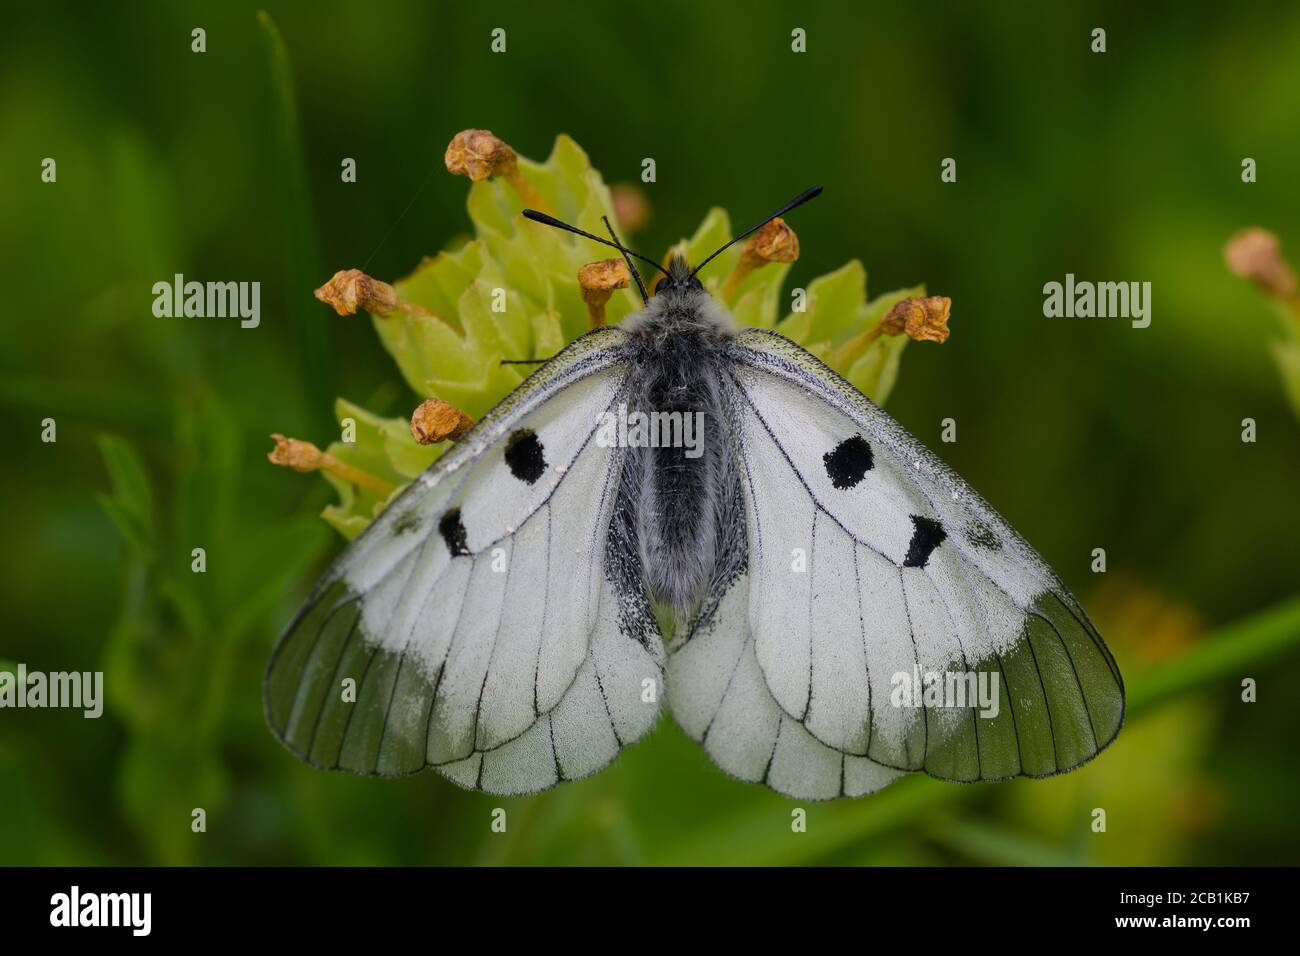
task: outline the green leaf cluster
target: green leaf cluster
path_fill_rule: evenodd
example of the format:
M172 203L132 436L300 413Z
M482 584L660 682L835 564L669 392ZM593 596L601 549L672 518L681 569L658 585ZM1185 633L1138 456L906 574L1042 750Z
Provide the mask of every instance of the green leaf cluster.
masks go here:
M540 227L520 216L526 204L508 180L494 178L471 185L467 205L474 236L425 260L408 276L393 284L405 307L372 318L373 326L411 391L421 398L438 397L479 418L522 382L529 366L501 365L503 359L549 358L589 328L588 312L580 294L577 273L599 253L591 242L561 231ZM865 267L855 260L791 293L788 305L783 290L791 265L773 262L749 272L730 292L728 304L739 326L776 329L819 356L875 401L883 403L896 383L906 336L880 336L858 348L850 344L904 297L924 295L924 287L894 291L869 300ZM598 235L604 231L602 217L615 218L610 190L579 144L561 133L545 163L518 157L519 172L553 215ZM341 428L355 430L354 440L332 442L327 452L396 486L399 491L438 457L446 446L420 446L412 439L405 418L383 418L341 397L333 409ZM391 498L326 473L338 496L322 516L348 539L360 533ZM727 211L714 207L693 234L669 250L697 263L733 237ZM725 250L708 269L705 285L717 296L742 257L742 243ZM640 306L632 287L617 291L606 306L606 323L616 324Z

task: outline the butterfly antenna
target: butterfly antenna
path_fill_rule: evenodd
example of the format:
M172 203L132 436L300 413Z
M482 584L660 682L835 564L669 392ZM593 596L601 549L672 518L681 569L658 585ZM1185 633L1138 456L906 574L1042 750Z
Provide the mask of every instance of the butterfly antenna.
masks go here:
M654 260L640 254L627 249L620 244L589 233L546 214L533 209L524 209L522 213L524 217L536 222L562 229L607 246L615 248L626 255L630 255L651 265L668 275L667 270Z
M778 217L814 198L822 192L822 186L815 186L806 190L791 200L782 207L758 223L733 238L698 264L692 272L692 277L696 274L711 260L735 243L740 241Z
M629 250L622 245L606 215L601 217L614 242L621 251L632 276L635 281L644 303L648 302L649 296L642 278L632 261Z

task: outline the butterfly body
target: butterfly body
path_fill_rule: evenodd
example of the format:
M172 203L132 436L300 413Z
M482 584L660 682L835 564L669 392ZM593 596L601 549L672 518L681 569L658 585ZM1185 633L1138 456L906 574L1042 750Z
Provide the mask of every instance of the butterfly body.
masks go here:
M588 332L540 368L415 481L340 556L280 638L264 688L268 721L285 745L314 765L386 776L432 767L464 787L502 794L531 792L594 773L654 726L661 704L728 774L804 800L866 794L913 770L956 782L1050 775L1077 767L1109 744L1123 723L1123 684L1113 657L1068 589L1023 538L967 484L888 415L825 365L777 331L740 329L683 262L674 261L645 307L620 325ZM609 419L636 416L671 418L682 441L637 441ZM340 699L339 683L351 680L356 696Z
M726 372L731 363L729 351L736 330L730 318L698 284L685 281L690 271L676 258L669 265L670 275L684 277L678 283L665 279L645 309L626 320L630 369L628 413L697 428L693 449L680 441L627 448L622 477L629 500L635 501L635 524L640 558L652 600L672 610L680 620L688 616L718 583L715 578L734 563L743 542L739 479L734 464L734 439L728 406L731 399Z

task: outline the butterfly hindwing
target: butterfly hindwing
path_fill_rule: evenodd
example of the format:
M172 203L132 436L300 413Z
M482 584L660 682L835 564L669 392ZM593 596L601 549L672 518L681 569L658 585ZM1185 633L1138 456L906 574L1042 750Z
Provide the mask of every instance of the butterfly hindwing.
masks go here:
M528 792L593 772L652 726L658 692L644 694L645 683L662 681L662 650L652 617L620 569L625 541L610 537L623 454L594 440L597 421L626 387L622 331L606 328L580 339L538 371L408 488L340 556L280 640L265 679L266 710L271 725L287 747L317 766L393 776L433 766L462 785L502 793Z
M669 658L667 682L668 705L676 721L689 736L698 741L721 769L740 780L764 784L795 799L825 800L841 796L860 796L883 787L902 774L865 758L840 751L825 745L778 705L759 665L749 618L751 594L748 574L741 574L729 583L717 606L676 643Z
M781 721L791 721L831 751L900 771L921 770L953 781L1048 775L1073 768L1093 756L1116 736L1123 717L1123 685L1114 660L1079 605L1033 549L964 482L887 415L807 352L777 334L750 330L735 340L733 423L745 499L748 548L747 642ZM946 681L947 696L928 697L922 682L935 673ZM767 739L769 728L755 724L751 734Z

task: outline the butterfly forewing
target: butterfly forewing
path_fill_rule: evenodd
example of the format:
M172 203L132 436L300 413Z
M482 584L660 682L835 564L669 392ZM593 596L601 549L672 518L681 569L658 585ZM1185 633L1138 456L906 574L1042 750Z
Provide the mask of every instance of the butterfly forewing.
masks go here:
M280 640L265 678L266 709L271 725L287 746L315 765L393 776L434 765L462 785L504 793L528 792L595 771L653 724L662 665L658 633L638 594L625 594L627 575L610 572L627 559L617 551L610 562L611 526L623 452L595 441L598 416L624 393L628 369L621 356L625 333L609 328L580 339L523 384L410 487L341 555Z

